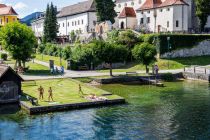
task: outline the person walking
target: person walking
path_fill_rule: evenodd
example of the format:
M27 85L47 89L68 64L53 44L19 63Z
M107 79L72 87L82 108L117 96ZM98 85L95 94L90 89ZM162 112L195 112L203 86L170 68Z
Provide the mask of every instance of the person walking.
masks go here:
M42 99L43 101L44 97L44 89L41 85L38 89L39 93L39 99L41 100Z
M54 101L53 98L53 94L52 87L49 87L48 94L49 92L48 100L50 103L50 100Z

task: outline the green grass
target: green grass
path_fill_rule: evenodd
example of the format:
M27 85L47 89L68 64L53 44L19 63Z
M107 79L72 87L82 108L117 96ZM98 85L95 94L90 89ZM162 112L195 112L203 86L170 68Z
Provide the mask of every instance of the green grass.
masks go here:
M41 54L36 54L36 59L40 61L43 61L49 63L49 60L54 60L54 64L58 66L60 66L60 58L58 57L51 56L47 55L43 55L43 58ZM66 69L67 64L66 60L63 60L62 58L62 64Z
M48 90L51 85L53 92L54 103L55 101L57 104L61 104L76 103L89 102L89 100L82 98L78 92L79 83L80 85L81 83L83 93L87 95L91 94L95 94L98 96L99 96L107 92L97 88L86 85L78 81L70 79L55 79L53 80L48 80L36 81L36 85L27 84L27 82L25 83L23 83L23 89L24 93L36 98L39 98L38 88L40 85L43 86L44 90L45 90L44 95L44 100L38 100L38 104L41 106L50 106L50 104L48 101ZM110 96L105 96L109 99L115 99L120 98L120 97L116 95L112 95ZM25 101L28 105L32 106L30 102L29 101Z
M29 67L29 70L24 73L24 75L32 75L37 76L38 75L43 76L47 75L46 76L52 75L50 72L49 68L45 66L38 64L30 62L29 61L26 65L26 67Z
M200 56L196 57L192 57L182 58L177 58L169 60L165 59L160 59L155 63L159 66L160 70L167 70L168 68L168 63L169 65L169 69L173 70L174 69L181 69L185 67L186 66L194 65L198 65L202 66L209 65L210 63L210 56ZM145 70L145 66L141 64L135 63L128 63L127 65L122 67L118 69L113 69L113 72L129 72L134 71ZM107 70L99 70L99 72L109 72L108 68ZM150 65L150 71L152 67Z

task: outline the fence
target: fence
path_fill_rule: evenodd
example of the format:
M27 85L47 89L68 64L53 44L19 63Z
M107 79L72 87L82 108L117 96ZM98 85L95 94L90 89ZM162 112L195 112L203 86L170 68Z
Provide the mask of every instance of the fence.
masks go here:
M192 73L199 74L203 74L210 75L210 68L197 66L192 66L194 67L186 67L184 68L184 72Z

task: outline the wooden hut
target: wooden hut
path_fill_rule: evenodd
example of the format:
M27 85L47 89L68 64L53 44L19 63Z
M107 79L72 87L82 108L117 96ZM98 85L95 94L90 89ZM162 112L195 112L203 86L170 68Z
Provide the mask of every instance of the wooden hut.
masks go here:
M19 96L21 93L21 83L23 80L11 67L4 65L0 65L0 104L6 103L10 103L17 102L19 100Z

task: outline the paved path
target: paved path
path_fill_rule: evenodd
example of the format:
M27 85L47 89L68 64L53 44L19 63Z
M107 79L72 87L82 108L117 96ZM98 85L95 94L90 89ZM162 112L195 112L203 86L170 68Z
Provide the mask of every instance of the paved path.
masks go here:
M32 76L22 75L22 77L26 80L38 80L47 79L64 78L69 78L84 77L101 76L108 76L109 74L109 72L105 72L91 71L77 71L69 70L65 70L65 74L63 76L59 75L53 76ZM168 73L166 72L174 73L178 73L183 71L183 69L178 69L176 70L161 70L160 73ZM35 60L34 61L35 63L40 64L44 66L49 67L49 63L41 61ZM113 75L124 75L127 73L125 72L113 72ZM137 71L137 73L145 73L145 71Z

